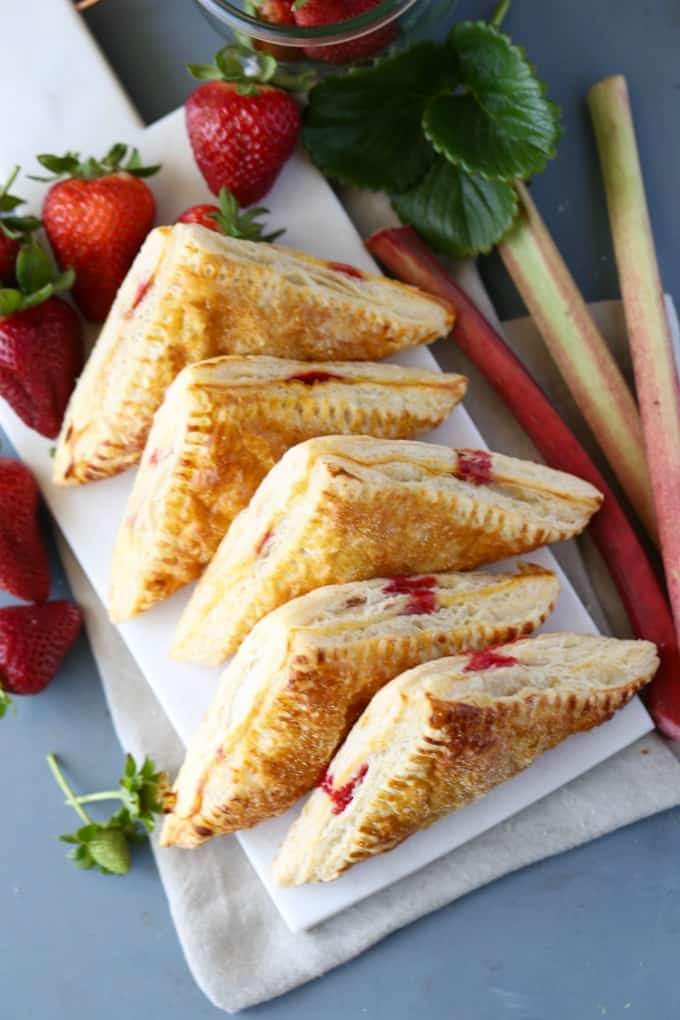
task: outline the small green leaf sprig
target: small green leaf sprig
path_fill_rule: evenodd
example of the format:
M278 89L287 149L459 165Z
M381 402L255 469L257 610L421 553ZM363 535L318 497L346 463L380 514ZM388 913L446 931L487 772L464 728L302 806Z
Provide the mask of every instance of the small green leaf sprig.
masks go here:
M17 287L0 288L0 317L31 308L42 303L51 297L67 290L72 286L75 279L74 269L69 268L62 272L57 272L50 257L34 238L22 245L16 259L15 271Z
M157 770L152 760L146 757L139 768L131 755L126 756L123 776L120 780L118 789L76 796L66 779L55 754L48 754L47 762L57 783L66 796L66 803L74 809L84 824L73 832L60 836L61 840L74 846L67 855L81 869L95 868L103 874L122 875L128 873L131 863L131 846L144 840L154 829L157 815L163 813L168 790L167 773ZM122 806L105 822L94 821L82 806L87 803L118 800Z
M14 708L14 701L0 686L0 719L2 719L10 708Z
M561 130L559 108L547 98L545 86L524 53L498 27L509 5L503 0L490 22L465 22L455 25L444 43L421 42L404 51L320 82L310 93L302 139L311 158L324 173L346 184L387 192L400 219L416 228L428 243L453 256L475 255L490 250L509 231L518 209L513 182L541 171L555 154Z
M23 240L29 238L31 234L41 226L41 221L37 217L17 214L17 208L25 203L25 200L10 193L20 169L16 164L12 169L7 179L0 189L0 231L9 238L15 240Z
M243 212L234 194L225 187L220 189L218 200L219 206L217 210L206 214L208 218L215 220L221 232L228 236L241 239L271 243L285 233L283 229L264 234L264 225L261 221L261 217L269 214L269 209L262 206L253 207Z
M145 178L155 174L161 169L160 165L143 165L139 151L122 143L115 143L100 160L90 157L82 160L78 152L69 151L62 156L51 154L41 154L37 158L42 167L49 171L49 176L29 175L29 179L43 182L52 183L65 176L80 179L91 180L117 173L124 172L136 177Z

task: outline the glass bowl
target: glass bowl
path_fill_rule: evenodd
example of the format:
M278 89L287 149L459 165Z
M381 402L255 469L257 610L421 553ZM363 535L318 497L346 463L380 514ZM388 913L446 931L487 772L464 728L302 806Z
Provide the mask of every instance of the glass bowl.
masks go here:
M437 27L456 6L457 0L384 0L348 20L314 27L270 23L257 16L257 9L251 0L240 3L227 0L194 0L214 28L225 38L272 54L284 63L312 62L319 70L325 65L328 69L365 60L386 50L432 36Z

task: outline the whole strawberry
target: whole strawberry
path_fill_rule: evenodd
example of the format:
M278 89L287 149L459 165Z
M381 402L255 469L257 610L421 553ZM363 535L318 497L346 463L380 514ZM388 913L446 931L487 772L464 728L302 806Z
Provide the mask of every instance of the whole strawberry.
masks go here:
M324 46L313 46L305 47L305 54L314 59L328 63L341 64L363 60L381 51L396 37L396 28L392 22L367 34L346 42ZM314 27L331 24L341 23L357 16L378 5L382 0L299 0L294 5L294 16L297 25L305 27Z
M43 690L53 678L65 655L76 639L81 625L81 614L78 606L66 601L57 601L35 606L13 606L0 609L0 693L21 695L34 695ZM6 696L0 700L0 716L6 708L8 700Z
M0 288L0 394L29 427L50 438L58 436L67 403L82 365L82 342L80 322L73 308L55 295L71 286L74 278L72 269L55 276L51 261L38 244L32 243L21 248L16 262L17 288Z
M0 462L0 588L26 601L45 602L49 596L50 579L47 555L40 531L38 515L39 493L37 485L29 470L17 460L1 457Z
M10 194L10 189L19 171L19 166L14 166L7 180L0 190L0 285L11 284L15 281L15 263L21 244L29 239L32 232L40 227L40 220L31 216L16 216L16 210L18 206L24 204L25 200Z
M40 180L56 181L48 191L42 210L45 229L60 267L71 266L77 273L72 295L85 316L92 321L99 322L105 319L130 265L153 223L155 212L155 201L151 191L142 179L158 171L158 166L143 167L137 149L132 150L126 161L129 147L116 143L102 160L88 159L81 161L78 154L69 152L65 156L41 155L37 160L54 175Z
M252 2L252 13L257 15L261 20L271 24L282 26L295 26L295 20L293 8L295 0L258 0L257 4ZM253 44L259 51L271 54L278 60L291 62L303 59L305 53L297 47L256 39Z
M234 195L227 188L221 188L219 195L219 206L211 204L202 204L190 207L178 217L177 223L193 223L224 235L246 240L272 242L286 231L280 230L267 234L263 234L264 226L258 220L263 214L268 214L269 210L263 207L256 207L242 213Z
M267 83L275 79L277 64L273 57L248 51L244 53L237 47L226 47L217 54L214 65L188 65L193 76L206 82L189 97L185 107L187 130L196 161L211 191L216 195L223 186L231 190L242 207L258 201L269 191L285 162L293 152L300 130L301 118L298 106L288 93Z

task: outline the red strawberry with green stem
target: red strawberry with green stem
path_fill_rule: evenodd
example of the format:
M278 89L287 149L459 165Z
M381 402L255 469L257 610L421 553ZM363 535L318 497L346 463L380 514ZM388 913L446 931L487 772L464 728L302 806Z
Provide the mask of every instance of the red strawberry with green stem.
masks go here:
M40 530L38 514L39 494L37 485L30 471L20 462L14 459L2 457L0 461L0 588L26 601L45 602L49 596L50 579L47 555Z
M67 652L75 641L81 626L81 614L78 606L66 601L57 601L34 606L13 606L0 609L0 717L4 714L11 700L8 694L33 695L39 693L50 683Z
M309 46L304 49L307 56L323 62L335 64L349 63L366 59L384 49L396 36L396 26L391 22L386 25L347 42L322 46ZM314 27L337 24L342 29L342 23L363 13L379 4L382 0L298 0L293 5L294 15L297 25L305 27Z
M254 241L272 242L286 231L280 230L267 234L263 234L264 226L258 220L263 214L268 214L269 210L263 207L255 207L243 213L234 195L227 188L221 188L219 195L219 206L211 204L202 204L190 207L179 216L177 222L197 224L213 231L222 233L227 236Z
M75 273L70 269L56 276L50 258L36 242L21 247L16 263L17 288L0 288L0 394L29 427L50 438L58 436L66 405L82 365L82 343L80 321L72 307L56 295L72 286Z
M155 201L151 190L142 179L158 171L158 166L142 166L138 151L118 143L100 160L89 158L82 161L77 153L68 152L65 156L41 155L37 159L53 176L37 180L56 181L48 191L42 210L45 229L60 267L71 266L77 273L72 295L85 316L92 321L99 322L105 319L118 290L138 250L152 226L155 213Z
M229 45L217 53L214 65L188 65L193 77L206 82L189 97L185 107L187 128L195 159L211 191L217 195L223 186L232 192L242 207L260 200L270 189L284 164L294 150L301 127L300 109L291 96L276 85L284 84L288 87L307 88L310 82L309 75L295 77L280 70L274 57Z
M15 279L15 263L21 244L30 238L31 233L41 226L40 220L32 216L21 216L16 214L17 207L23 204L25 200L9 193L19 171L19 166L14 166L7 180L0 190L0 285L13 283Z

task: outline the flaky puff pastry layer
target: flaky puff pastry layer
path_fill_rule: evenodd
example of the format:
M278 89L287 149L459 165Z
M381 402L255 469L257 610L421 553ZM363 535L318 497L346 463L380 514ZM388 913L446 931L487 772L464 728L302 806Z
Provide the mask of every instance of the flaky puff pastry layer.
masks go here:
M249 827L284 811L316 785L336 749L376 691L395 676L416 664L466 649L478 649L533 632L551 612L560 588L554 573L526 563L515 574L463 573L365 581L321 588L286 604L258 623L224 673L216 698L191 744L175 785L176 800L173 812L166 820L162 835L162 845L197 846L211 836Z
M376 360L407 347L432 341L450 330L454 313L447 304L404 285L363 272L347 273L347 268L276 246L229 238L197 225L180 224L152 230L126 277L68 406L55 457L53 475L56 484L79 484L116 474L139 461L156 410L168 386L185 365L221 354L265 354L309 360Z
M264 479L248 507L235 519L199 583L180 621L172 653L177 659L215 665L228 658L259 619L286 601L323 585L384 576L471 568L579 534L601 502L601 494L585 481L543 466L484 451L458 451L428 443L336 436L310 440L291 449Z
M394 438L411 437L442 422L465 393L464 376L366 362L305 362L261 356L224 356L186 367L170 386L155 419L118 534L114 555L109 609L112 620L118 623L152 606L198 576L215 551L236 514L246 506L264 476L290 447L310 437L336 433L352 433Z
M414 668L390 682L376 695L333 760L320 788L316 789L288 833L274 865L274 878L282 886L333 880L356 863L394 848L410 835L476 799L529 766L537 757L574 733L591 729L607 720L650 680L659 665L655 645L642 641L626 641L590 635L550 634L496 648L493 656L484 651L440 660Z

